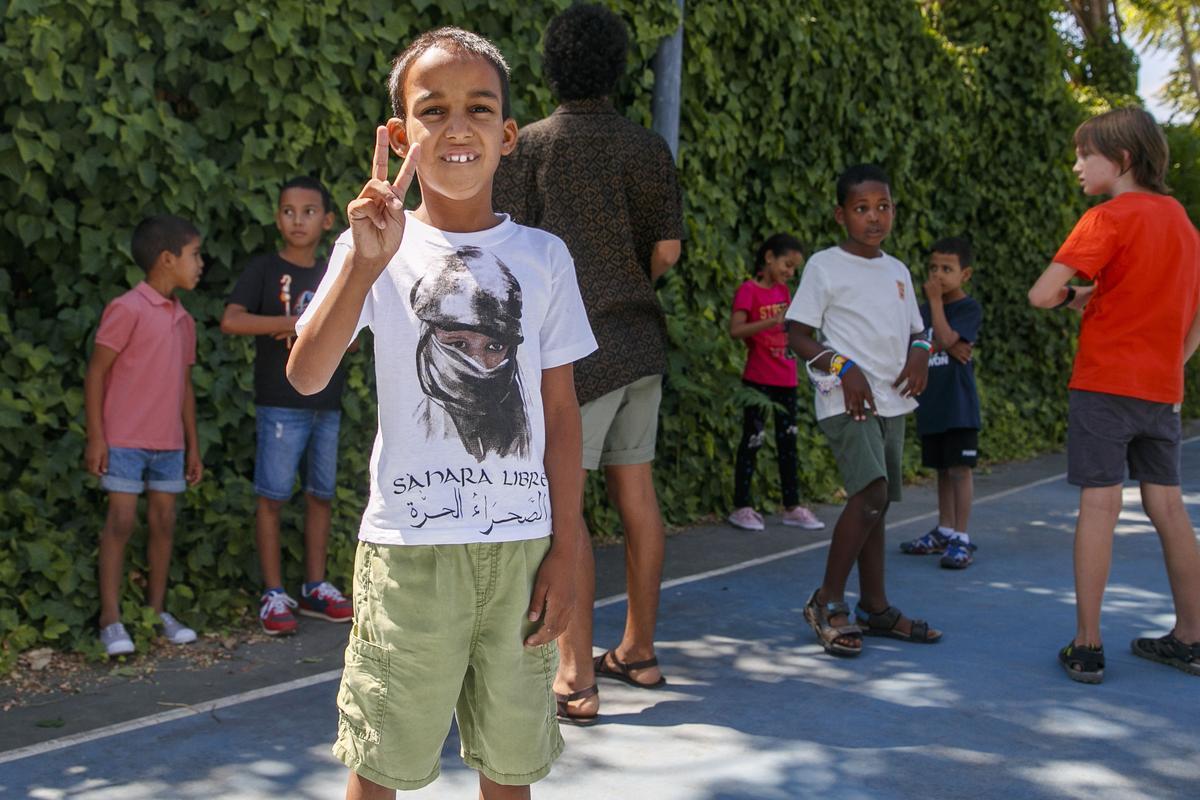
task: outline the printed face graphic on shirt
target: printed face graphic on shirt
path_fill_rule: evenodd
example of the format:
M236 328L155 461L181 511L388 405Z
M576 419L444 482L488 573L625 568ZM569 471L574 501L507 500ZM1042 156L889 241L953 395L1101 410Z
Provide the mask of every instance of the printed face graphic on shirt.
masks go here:
M424 396L415 413L430 440L459 439L465 450L481 462L489 455L528 457L531 441L526 399L516 356L523 339L521 331L522 300L521 287L511 272L496 256L477 247L463 246L436 260L411 289L410 305L421 326L415 357L419 380Z

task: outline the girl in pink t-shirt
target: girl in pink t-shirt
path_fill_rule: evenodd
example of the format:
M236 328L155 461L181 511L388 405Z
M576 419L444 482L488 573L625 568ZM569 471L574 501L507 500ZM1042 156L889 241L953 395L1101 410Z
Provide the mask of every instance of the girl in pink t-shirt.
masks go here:
M808 508L800 505L796 461L796 407L797 361L788 354L784 314L791 300L787 284L803 259L801 244L793 236L781 233L770 237L758 249L755 262L755 277L744 282L735 293L729 329L732 337L746 341L748 354L742 380L744 384L764 394L774 407L776 448L784 506L782 524L817 530L825 526ZM735 464L734 510L727 519L733 526L748 530L765 530L764 518L754 507L751 488L757 453L765 441L766 406L746 405L744 412L743 430Z

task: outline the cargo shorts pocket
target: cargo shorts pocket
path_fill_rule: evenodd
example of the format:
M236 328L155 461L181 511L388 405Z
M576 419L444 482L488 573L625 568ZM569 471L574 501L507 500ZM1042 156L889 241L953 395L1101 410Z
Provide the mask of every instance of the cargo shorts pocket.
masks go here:
M345 665L337 699L340 723L356 738L373 743L379 743L385 714L389 667L389 652L384 648L361 639L351 634L345 657Z

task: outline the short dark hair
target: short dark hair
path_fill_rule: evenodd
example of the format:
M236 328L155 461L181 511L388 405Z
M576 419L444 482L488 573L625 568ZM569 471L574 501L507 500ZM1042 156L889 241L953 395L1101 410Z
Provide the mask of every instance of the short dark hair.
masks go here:
M501 84L502 115L506 119L511 117L509 78L509 68L502 54L492 42L478 34L455 27L442 27L422 34L405 48L394 60L388 81L389 93L395 116L401 120L406 120L404 85L412 64L428 50L440 48L456 55L472 55L485 59L495 68Z
M621 17L601 5L580 4L571 7L554 17L546 28L543 46L543 68L548 84L557 98L562 101L599 98L611 95L625 70L629 40L626 26Z
M200 238L200 231L190 222L175 215L163 214L149 217L138 223L133 232L131 239L131 252L134 260L141 269L148 273L157 261L162 252L167 251L177 256L181 255L183 248L193 240Z
M861 184L869 182L879 182L890 188L890 180L885 170L876 164L859 164L850 167L843 171L837 180L836 189L836 199L839 206L844 205L847 197L852 189Z
M332 210L332 202L330 194L323 184L316 178L309 176L298 176L290 179L281 187L279 195L281 200L283 193L289 189L296 188L314 191L320 193L323 210L327 213Z
M1170 192L1164 182L1169 164L1169 146L1162 129L1150 114L1143 109L1134 107L1124 107L1109 111L1084 121L1075 131L1074 144L1084 155L1097 153L1125 170L1125 153L1129 158L1129 168L1139 186L1161 194Z
M765 240L756 251L754 269L756 274L764 268L766 263L766 255L769 251L776 258L793 251L803 254L803 246L797 238L788 233L776 233Z
M973 249L969 240L960 236L939 238L930 249L930 253L940 253L956 256L962 269L972 266L974 259Z

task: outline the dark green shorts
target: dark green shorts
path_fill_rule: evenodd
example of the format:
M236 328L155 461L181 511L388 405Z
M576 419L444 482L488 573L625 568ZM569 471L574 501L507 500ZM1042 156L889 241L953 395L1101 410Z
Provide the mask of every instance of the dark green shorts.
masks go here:
M449 545L382 545L359 542L356 558L354 586L354 620L338 697L339 723L334 755L363 778L392 789L418 789L437 778L441 751L450 728L452 713L457 719L465 764L503 785L527 785L545 776L562 749L552 685L558 663L555 644L528 649L522 642L537 626L526 618L536 572L550 546L549 537L526 541Z
M902 460L905 436L905 416L887 417L869 415L865 421L854 421L847 413L819 420L819 426L828 439L839 469L847 495L853 496L881 477L887 480L890 502L900 501L902 496Z

